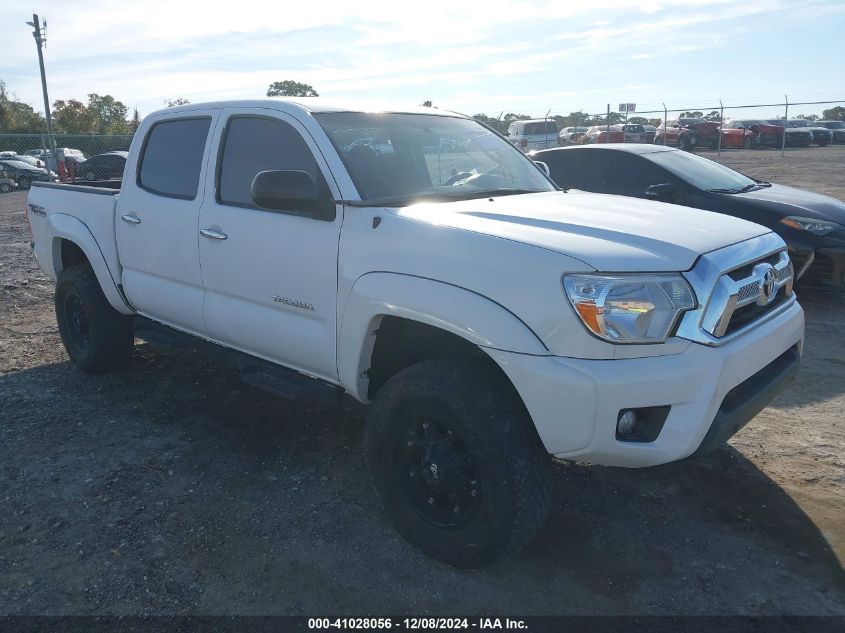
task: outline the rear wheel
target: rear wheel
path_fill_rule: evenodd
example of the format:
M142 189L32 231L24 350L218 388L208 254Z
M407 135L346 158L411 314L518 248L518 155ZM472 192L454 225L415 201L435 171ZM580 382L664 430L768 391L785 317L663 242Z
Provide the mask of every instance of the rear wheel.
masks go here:
M479 567L503 554L518 550L535 536L547 517L550 501L550 459L538 438L530 418L502 378L484 366L445 360L427 360L400 371L381 388L368 414L365 435L365 450L372 478L385 511L399 533L426 554L457 567Z
M61 270L58 276L55 297L55 308L60 336L71 361L84 372L91 373L101 373L124 366L129 360L134 341L134 337L131 317L118 313L108 302L90 265L84 262Z
M12 191L12 188L10 184L6 182L2 182L1 184L0 182L0 192L3 193L8 193Z

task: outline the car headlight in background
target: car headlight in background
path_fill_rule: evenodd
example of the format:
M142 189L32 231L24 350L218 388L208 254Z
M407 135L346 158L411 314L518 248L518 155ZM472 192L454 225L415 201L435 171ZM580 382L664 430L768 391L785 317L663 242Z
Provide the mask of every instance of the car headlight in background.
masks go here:
M809 232L819 236L824 236L834 231L845 230L845 226L834 222L805 217L795 216L789 216L780 220L780 223L795 229Z
M613 343L662 343L670 336L679 317L683 312L696 308L696 301L691 288L682 275L675 273L657 273L653 274L624 274L612 275L590 274L570 274L563 277L564 290L577 315L588 330L600 338Z

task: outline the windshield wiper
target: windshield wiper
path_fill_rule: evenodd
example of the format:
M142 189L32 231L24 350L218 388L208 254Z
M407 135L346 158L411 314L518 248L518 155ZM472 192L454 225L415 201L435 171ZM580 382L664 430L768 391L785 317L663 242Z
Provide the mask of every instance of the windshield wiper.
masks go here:
M771 183L757 183L755 182L737 189L729 189L719 188L709 189L706 191L714 193L737 194L748 192L758 187L771 186Z

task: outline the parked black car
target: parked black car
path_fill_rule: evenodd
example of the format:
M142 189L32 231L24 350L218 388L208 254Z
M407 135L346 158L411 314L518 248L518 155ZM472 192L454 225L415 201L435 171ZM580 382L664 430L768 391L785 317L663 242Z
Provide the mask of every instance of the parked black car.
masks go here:
M114 151L93 156L81 162L76 165L76 178L80 180L88 180L88 181L113 179L122 177L128 153L124 151Z
M819 126L823 127L831 131L832 135L832 143L845 143L845 121L816 121L815 123Z
M773 230L786 241L796 274L802 283L823 282L845 286L845 203L834 198L751 178L704 157L662 146L617 144L597 146L564 147L538 151L532 154L533 159L547 164L552 178L560 187L649 199L718 212L756 222Z
M4 159L0 158L0 163L7 174L23 189L29 188L32 182L37 181L53 181L57 180L57 175L53 172L43 169L15 159Z

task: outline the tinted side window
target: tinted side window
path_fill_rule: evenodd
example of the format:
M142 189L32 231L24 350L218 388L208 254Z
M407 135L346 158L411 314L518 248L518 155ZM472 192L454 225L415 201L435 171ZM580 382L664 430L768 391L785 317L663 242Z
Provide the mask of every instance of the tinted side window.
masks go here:
M314 179L322 198L330 199L331 195L311 150L297 131L287 123L274 119L243 116L231 118L228 123L219 167L218 202L251 207L256 207L249 192L253 179L259 172L269 170L299 170L307 172Z
M148 134L141 159L138 181L140 186L154 193L178 198L191 199L196 198L205 145L211 118L200 118L163 121L154 125Z
M579 154L583 154L583 152L567 150L565 151L551 151L539 157L539 159L548 165L551 177L558 186L565 189L572 188L579 188L579 176L580 170L579 166L580 158Z
M645 159L632 155L617 155L601 152L602 156L591 156L589 166L585 180L585 189L595 192L621 195L635 197L644 197L645 189L651 185L667 182L667 178L663 177L659 171L651 166Z

